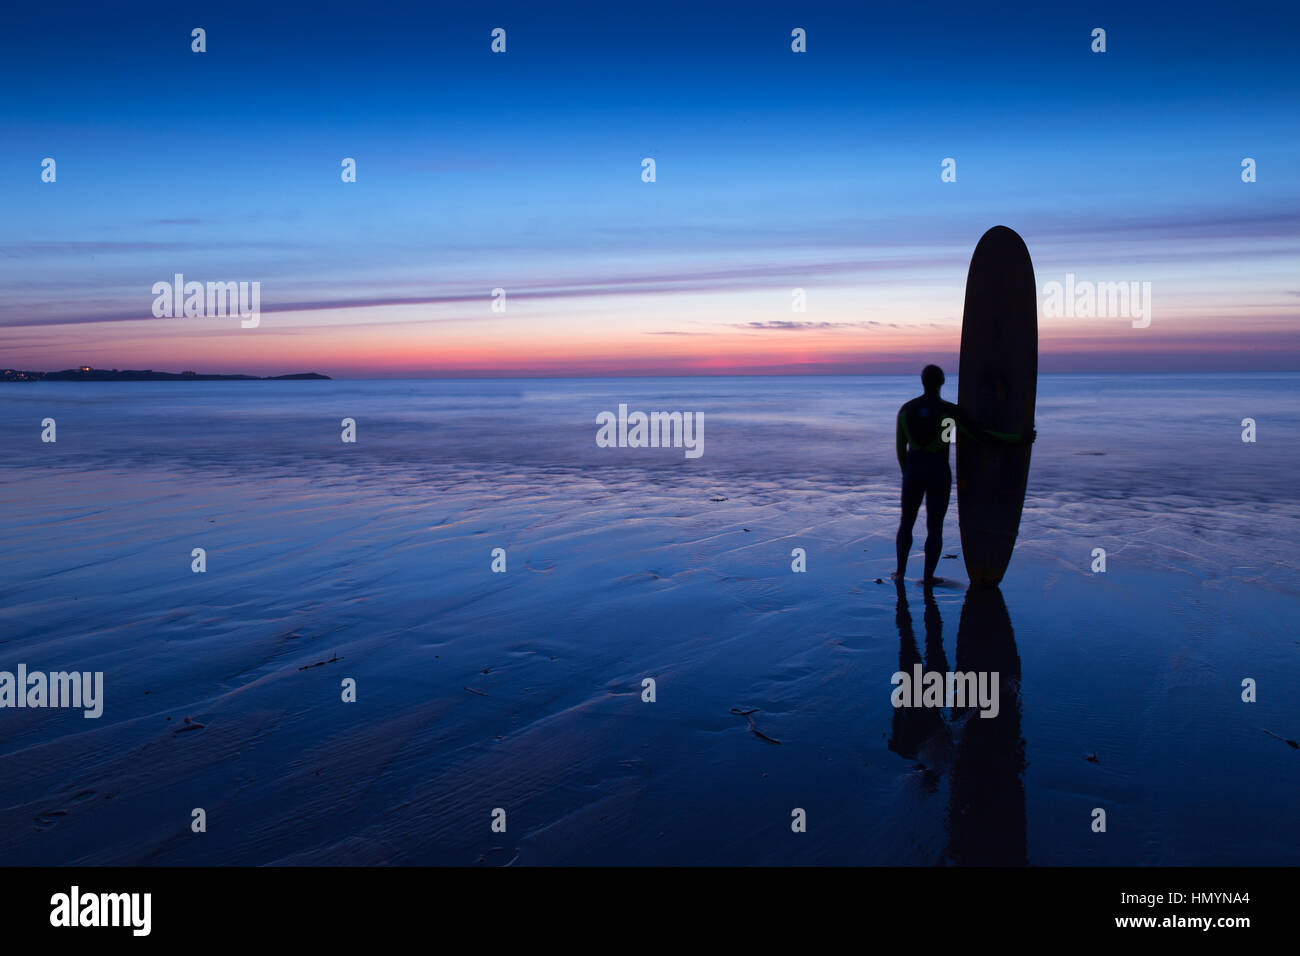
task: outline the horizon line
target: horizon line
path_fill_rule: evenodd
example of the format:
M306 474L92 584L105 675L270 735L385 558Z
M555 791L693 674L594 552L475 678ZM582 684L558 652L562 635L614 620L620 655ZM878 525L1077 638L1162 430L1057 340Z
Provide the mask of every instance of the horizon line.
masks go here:
M757 378L823 378L910 377L921 374L913 371L833 372L716 372L644 372L568 374L499 374L487 373L412 375L337 375L310 370L302 372L257 375L238 372L199 372L205 376L230 376L229 381L235 384L260 381L293 381L295 376L312 374L326 376L318 379L296 379L300 381L377 381L570 380L652 378L658 379ZM1142 369L1078 370L1038 372L1038 377L1115 375L1122 376L1257 375L1300 374L1300 368L1217 369ZM49 375L78 370L74 368L49 371L0 367L0 373L9 371ZM181 375L156 369L111 369L92 367L92 371L141 372ZM52 379L57 384L79 384L74 380ZM96 381L92 384L128 384L109 381ZM958 379L959 372L952 372L949 378ZM173 384L168 381L159 381L152 384Z

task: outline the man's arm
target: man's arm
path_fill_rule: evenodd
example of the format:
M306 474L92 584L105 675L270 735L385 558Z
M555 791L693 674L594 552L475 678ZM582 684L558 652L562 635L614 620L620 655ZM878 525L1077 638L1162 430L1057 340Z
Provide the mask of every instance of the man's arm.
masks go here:
M1007 444L1033 443L1036 439L1036 430L1031 429L1028 433L1024 434L1005 433L981 427L975 422L957 405L952 405L951 409L960 431L975 440Z
M1036 430L1031 428L1027 433L1023 434L1005 433L986 429L982 432L989 440L1004 444L1031 444L1036 441Z
M896 420L896 450L901 473L906 471L906 459L908 444L908 439L905 421L904 409L900 408Z

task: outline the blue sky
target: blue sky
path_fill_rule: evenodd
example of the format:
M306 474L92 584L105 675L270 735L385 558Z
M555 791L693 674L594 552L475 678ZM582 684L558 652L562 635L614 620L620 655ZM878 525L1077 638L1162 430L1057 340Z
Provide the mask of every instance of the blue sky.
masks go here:
M737 370L884 371L955 350L966 262L981 232L1003 222L1026 237L1040 279L1151 280L1159 312L1142 337L1124 321L1043 322L1044 368L1300 368L1300 191L1294 172L1300 153L1295 8L1187 6L1145 13L1125 5L1001 6L991 11L898 4L878 12L859 4L324 5L142 4L129 9L30 5L7 12L0 54L8 94L0 104L0 180L6 213L0 231L0 364L18 367L173 365L272 372L312 367L338 375ZM179 272L192 279L261 281L264 325L151 318L151 284ZM489 312L492 287L512 295L505 317ZM790 289L808 289L808 313L790 315ZM40 182L40 160L57 158L58 183ZM339 161L357 159L358 182L340 183ZM940 160L957 159L958 182L940 183ZM1240 160L1257 159L1258 183L1240 182ZM207 29L207 53L190 52L190 29ZM490 53L490 30L507 29L507 53ZM791 28L807 30L808 53L790 52ZM1092 28L1107 29L1107 53L1090 52ZM657 182L640 181L642 157L657 160Z

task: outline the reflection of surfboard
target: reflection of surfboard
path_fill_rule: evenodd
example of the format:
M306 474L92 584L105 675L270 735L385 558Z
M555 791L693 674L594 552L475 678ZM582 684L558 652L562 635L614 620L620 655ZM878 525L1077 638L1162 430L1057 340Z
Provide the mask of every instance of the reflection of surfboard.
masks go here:
M1022 434L1033 428L1037 371L1036 284L1029 252L1019 235L1005 226L995 226L984 234L974 251L968 272L962 330L957 404L979 427L999 432ZM1030 445L977 441L959 434L956 455L959 525L965 564L972 584L995 584L1001 581L1012 554L1022 510L1030 460Z
M950 837L947 862L960 866L1027 866L1026 800L1023 779L1025 767L1025 742L1022 736L1021 665L1011 621L1001 593L997 587L972 587L966 594L957 629L954 670L960 673L988 674L997 684L997 715L984 708L981 718L968 720L957 743L950 767ZM951 720L960 718L960 709L954 707Z

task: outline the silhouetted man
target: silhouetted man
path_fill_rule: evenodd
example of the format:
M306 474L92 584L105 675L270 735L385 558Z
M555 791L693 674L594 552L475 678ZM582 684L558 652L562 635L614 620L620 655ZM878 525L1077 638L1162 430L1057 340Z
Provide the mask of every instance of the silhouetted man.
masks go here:
M896 540L897 567L892 577L902 581L913 540L912 529L923 499L926 507L927 535L924 550L924 582L933 583L939 580L934 575L942 548L942 528L950 498L952 479L947 450L959 431L976 440L990 440L1011 444L1035 440L1035 432L1025 436L1005 434L982 429L968 419L957 405L943 400L939 393L945 379L943 371L936 365L926 365L921 374L924 394L904 404L897 415L896 441L899 464L902 471L901 520Z

